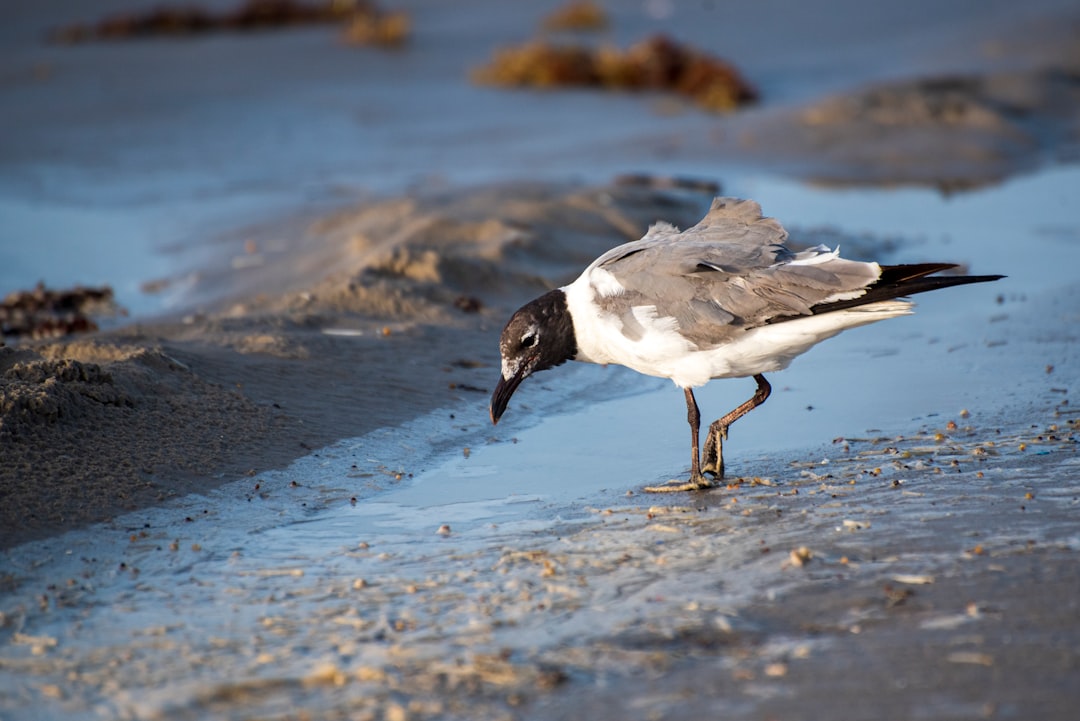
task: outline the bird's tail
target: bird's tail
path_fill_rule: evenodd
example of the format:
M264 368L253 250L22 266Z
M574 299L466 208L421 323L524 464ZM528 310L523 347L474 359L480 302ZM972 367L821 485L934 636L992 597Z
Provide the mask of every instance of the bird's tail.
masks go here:
M925 263L887 266L882 266L881 276L860 297L818 304L811 308L812 314L822 314L902 297L958 285L993 281L1006 277L1002 275L982 275L976 276L950 275L938 276L932 274L958 267L954 264L938 263Z

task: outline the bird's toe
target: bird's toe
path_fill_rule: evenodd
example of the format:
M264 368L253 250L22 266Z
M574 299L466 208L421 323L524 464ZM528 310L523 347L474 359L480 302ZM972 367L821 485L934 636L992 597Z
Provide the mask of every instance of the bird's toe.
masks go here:
M660 485L644 487L644 491L650 493L662 493L685 492L709 489L714 487L713 483L702 474L697 477L692 477L686 481L676 479Z
M722 455L722 440L716 433L710 432L707 436L703 452L702 466L701 468L703 473L709 473L718 478L724 477L724 465Z
M719 479L724 477L724 464L714 459L712 461L706 460L702 465L702 472L703 474L707 473L713 476L714 478Z

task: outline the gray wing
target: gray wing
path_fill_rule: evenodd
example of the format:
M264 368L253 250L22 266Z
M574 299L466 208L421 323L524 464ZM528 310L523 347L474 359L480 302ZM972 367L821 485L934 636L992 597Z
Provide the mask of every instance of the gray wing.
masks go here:
M608 312L621 317L624 335L636 339L643 331L630 309L636 306L655 306L658 317L674 317L682 334L701 348L722 344L735 334L779 318L809 314L815 304L857 297L881 275L878 264L845 260L823 246L796 253L783 246L788 234L775 219L761 217L760 205L752 201L717 198L702 222L682 232L667 224L657 224L640 240L622 245L601 256L586 272L602 270L611 274L618 284L598 284L597 301Z

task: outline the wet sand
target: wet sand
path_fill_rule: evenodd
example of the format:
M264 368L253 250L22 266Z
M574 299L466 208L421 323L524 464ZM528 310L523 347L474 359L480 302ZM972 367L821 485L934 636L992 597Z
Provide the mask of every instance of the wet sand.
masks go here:
M929 419L907 433L840 438L819 448L736 461L755 471L716 491L663 498L627 493L622 481L656 482L662 462L607 479L556 478L562 467L538 433L518 428L519 441L477 446L467 458L460 453L461 429L400 428L322 450L301 463L82 532L24 546L9 558L4 621L8 639L0 667L9 707L25 718L284 718L299 714L329 718L701 718L801 718L809 705L832 718L1071 718L1075 705L1077 548L1077 420L1060 394L1046 392L1022 413ZM550 389L546 405L572 409L546 423L582 437L597 403L577 407ZM444 460L425 458L416 445L434 437ZM415 463L416 477L400 478L400 461ZM577 392L594 399L597 390L577 381ZM1020 314L1009 325L1015 331L1031 319Z
M930 59L962 76L870 77L871 85L715 122L708 156L650 124L643 167L713 178L718 159L738 161L741 170L720 178L729 193L753 194L805 244L820 242L890 261L951 260L1011 276L998 288L923 300L915 318L840 336L774 378L776 397L731 432L731 487L670 498L645 497L639 489L685 471L684 411L671 387L610 369L563 367L523 387L505 421L493 431L483 412L496 370L495 339L508 313L522 301L572 278L593 256L663 218L683 227L698 220L711 192L613 184L624 136L536 167L562 178L390 195L327 213L292 234L252 232L205 242L195 270L160 279L187 296L185 310L79 338L1 348L0 713L28 719L75 718L783 718L1072 719L1077 702L1077 443L1075 393L1078 287L1071 271L1080 221L1068 211L1075 173L1052 165L1076 157L1074 61L1048 33L1043 45L1021 35L962 60ZM946 203L898 191L876 197L853 188L896 184L969 191ZM761 167L831 186L814 192L757 176ZM708 413L743 391L736 383L707 392ZM568 182L569 156L606 177ZM1001 216L968 201L983 192ZM700 119L671 118L684 132Z

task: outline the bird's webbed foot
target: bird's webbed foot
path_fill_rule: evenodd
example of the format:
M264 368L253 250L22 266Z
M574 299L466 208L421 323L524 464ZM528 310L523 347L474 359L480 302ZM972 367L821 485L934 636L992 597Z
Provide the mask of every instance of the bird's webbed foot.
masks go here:
M707 434L703 452L702 473L712 473L716 478L722 478L724 474L723 450L722 445L727 436L727 427L713 423L710 427Z
M692 474L689 480L685 481L676 479L660 485L654 486L647 486L643 490L649 493L662 493L685 492L709 489L714 487L714 483L703 475L699 474L695 478Z

